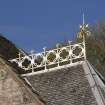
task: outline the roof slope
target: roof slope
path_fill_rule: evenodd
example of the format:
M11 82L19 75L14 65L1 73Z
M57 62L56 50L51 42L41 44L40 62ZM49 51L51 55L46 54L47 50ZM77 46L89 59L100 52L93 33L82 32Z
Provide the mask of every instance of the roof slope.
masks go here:
M41 97L46 103L46 105L98 105L95 98L93 94L89 83L83 68L82 65L78 65L78 66L66 68L59 70L51 72L50 72L43 74L36 75L28 77L29 82L31 83L34 88L39 94Z

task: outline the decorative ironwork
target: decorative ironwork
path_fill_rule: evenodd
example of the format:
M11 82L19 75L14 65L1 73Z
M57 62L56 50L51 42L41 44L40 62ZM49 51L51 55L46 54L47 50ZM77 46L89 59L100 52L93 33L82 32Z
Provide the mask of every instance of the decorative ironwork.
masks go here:
M50 68L58 67L69 64L74 64L74 63L85 59L85 45L83 44L86 44L82 42L82 43L75 44L71 44L70 40L69 42L70 43L66 46L61 47L57 46L58 47L52 50L46 50L46 48L44 48L44 51L40 53L36 53L36 55L34 52L30 52L32 53L28 55L26 54L22 51L19 52L19 57L11 60L8 60L13 63L14 62L21 68L25 70L23 71L31 71L31 73L34 72L38 72L40 70L45 71L43 70L48 70Z
M80 61L86 60L85 40L86 36L90 35L90 31L88 31L88 24L85 24L84 21L84 14L83 17L83 23L84 24L80 25L80 31L77 35L77 37L82 39L82 43L72 44L70 40L68 43L68 45L60 47L59 47L58 43L55 49L50 50L46 50L46 48L43 48L44 51L40 53L34 53L32 50L31 54L28 55L21 50L19 53L19 57L11 60L8 60L13 63L14 61L17 65L18 63L18 66L24 70L26 74L23 74L23 76L30 75L52 71L51 68L54 69L55 67L55 69L59 68L57 69L64 67L66 65L74 65ZM27 72L28 70L28 74Z

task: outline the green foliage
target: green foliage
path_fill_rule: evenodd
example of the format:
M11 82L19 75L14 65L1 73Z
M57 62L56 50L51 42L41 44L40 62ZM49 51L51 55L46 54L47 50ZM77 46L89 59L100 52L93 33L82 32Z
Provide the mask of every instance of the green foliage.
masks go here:
M61 54L60 55L64 60L69 54L66 50L62 50Z
M53 53L50 53L48 57L46 58L51 62L53 62L56 57L57 56Z
M105 77L105 22L100 23L96 24L91 27L91 33L92 33L90 37L86 39L86 44L87 58L97 69L97 71L98 69L100 73Z

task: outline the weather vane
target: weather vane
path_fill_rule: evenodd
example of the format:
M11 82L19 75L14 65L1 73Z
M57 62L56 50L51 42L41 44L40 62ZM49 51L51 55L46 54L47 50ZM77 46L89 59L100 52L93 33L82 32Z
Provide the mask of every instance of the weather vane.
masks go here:
M77 33L77 38L82 39L84 41L86 40L84 39L88 36L90 36L90 31L88 31L89 27L89 25L87 24L85 24L85 17L83 12L82 18L82 22L83 22L81 26L80 24L80 32Z

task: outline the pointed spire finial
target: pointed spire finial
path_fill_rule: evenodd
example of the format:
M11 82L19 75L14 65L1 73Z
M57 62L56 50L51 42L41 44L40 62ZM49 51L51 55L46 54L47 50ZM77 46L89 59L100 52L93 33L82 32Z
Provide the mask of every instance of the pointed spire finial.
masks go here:
M83 14L83 26L85 24L85 20L84 13Z

